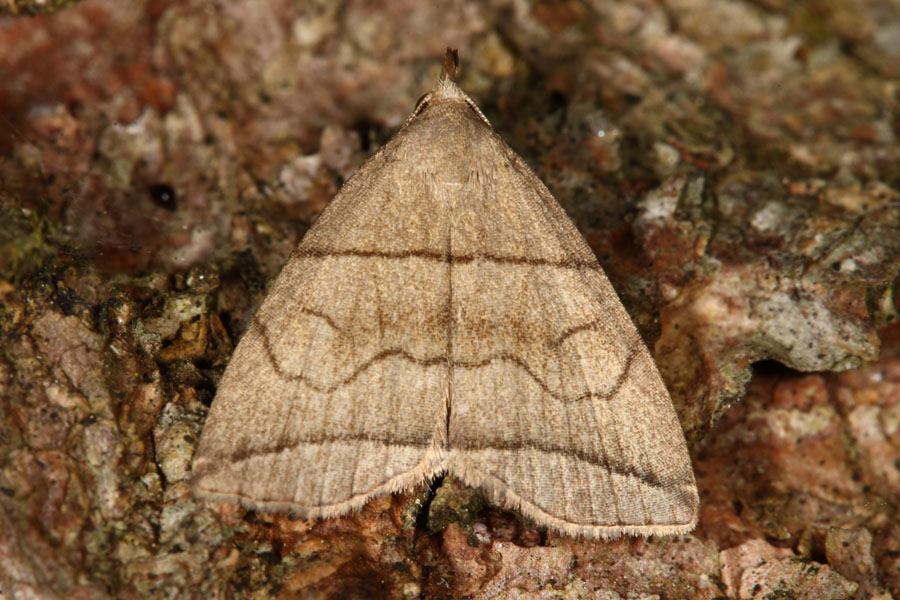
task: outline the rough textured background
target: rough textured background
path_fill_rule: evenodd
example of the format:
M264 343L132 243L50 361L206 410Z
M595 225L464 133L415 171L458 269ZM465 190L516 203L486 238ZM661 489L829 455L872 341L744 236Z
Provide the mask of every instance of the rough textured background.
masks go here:
M49 16L0 18L0 596L18 598L261 597L360 598L887 598L900 596L900 333L896 322L900 295L900 5L889 0L699 0L434 2L141 1L8 2L0 12L26 14L73 6ZM678 538L591 543L542 533L447 479L426 511L427 489L375 501L353 518L314 523L195 503L189 493L190 459L210 401L233 346L290 250L347 175L394 131L434 82L447 44L461 49L460 81L507 141L531 163L584 232L655 353L693 446L703 513L696 533Z

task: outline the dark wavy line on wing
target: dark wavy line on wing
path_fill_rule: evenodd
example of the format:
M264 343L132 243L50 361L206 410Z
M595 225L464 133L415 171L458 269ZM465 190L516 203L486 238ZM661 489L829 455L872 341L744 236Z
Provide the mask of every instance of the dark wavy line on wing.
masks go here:
M573 398L566 397L552 390L542 378L532 371L528 364L516 355L505 353L489 357L480 361L452 361L451 366L455 368L480 368L496 361L505 361L515 364L525 371L545 393L563 403L578 402L595 396L607 399L616 395L621 386L627 378L637 353L637 349L632 345L626 358L624 367L613 385L611 390L603 393L587 391Z
M287 372L280 364L272 346L266 326L258 319L254 318L250 327L256 327L260 333L267 358L276 374L283 379L291 381L300 381L319 392L329 394L351 382L373 365L390 357L397 356L423 367L427 367L446 362L450 368L479 368L499 360L513 363L522 368L544 392L562 403L572 403L582 401L596 396L605 399L613 398L627 379L640 347L632 340L624 367L610 390L606 392L597 392L587 391L575 397L567 397L551 390L547 383L540 377L518 356L510 354L496 355L477 362L463 361L451 361L444 355L422 359L398 348L390 348L377 353L360 365L347 377L329 386L323 386L314 382L305 375Z
M443 263L458 264L471 263L480 260L501 264L509 264L552 267L564 269L585 269L600 270L600 266L595 259L586 260L582 259L574 259L557 261L539 258L519 256L507 256L488 254L458 254L448 255L444 252L425 250L390 251L349 249L339 250L299 247L295 251L291 258L301 257L310 258L341 257L350 256L364 258L375 258L393 260L400 260L414 257Z
M657 474L640 469L609 457L603 453L594 453L579 449L565 447L536 440L508 441L467 441L451 443L450 448L459 450L476 452L486 450L518 452L524 450L535 450L546 453L566 456L596 467L602 468L613 474L635 478L649 486L660 489L671 488L674 482L663 481ZM341 433L339 434L328 434L310 435L260 448L240 447L227 457L230 462L239 462L258 457L292 451L301 446L320 446L329 444L372 443L385 447L411 448L424 451L432 444L432 438L415 439L389 436L375 436L358 433Z
M594 329L598 329L603 323L600 319L595 319L569 328L548 344L551 348L557 348L563 344L567 339L581 332ZM342 335L348 335L343 328L339 327L329 315L323 312L303 307L296 310L301 314L307 314L321 319L327 323L330 328Z
M401 349L395 348L386 349L376 354L360 365L346 378L329 386L325 386L318 384L303 374L291 373L287 372L280 364L272 346L266 326L258 319L254 318L251 323L251 327L256 327L261 335L267 358L273 369L280 378L291 381L300 381L319 392L329 394L353 381L362 373L373 365L387 358L394 356L399 356L420 366L426 367L447 362L447 356L440 356L424 359L415 356Z
M455 450L470 451L474 452L488 450L518 452L524 450L535 450L546 453L566 456L594 466L602 468L614 474L636 478L650 487L665 489L672 487L672 482L663 481L658 475L611 458L603 453L594 453L579 449L566 447L537 440L492 440L488 441L470 440L459 441L451 439L451 448Z
M325 313L320 311L302 307L297 310L298 313L303 314L307 314L324 320L329 326L333 330L342 335L346 335L344 330L336 324L330 316Z
M557 348L569 338L583 331L594 329L598 329L602 322L599 318L591 321L574 326L566 330L556 338L549 343L550 347Z
M566 330L556 338L549 343L550 347L557 348L563 344L567 339L581 332L594 329L598 329L603 323L599 318L591 321L574 326ZM323 320L328 324L330 328L342 335L347 335L343 328L339 327L329 315L320 311L303 307L296 310L300 314L305 314L313 316Z

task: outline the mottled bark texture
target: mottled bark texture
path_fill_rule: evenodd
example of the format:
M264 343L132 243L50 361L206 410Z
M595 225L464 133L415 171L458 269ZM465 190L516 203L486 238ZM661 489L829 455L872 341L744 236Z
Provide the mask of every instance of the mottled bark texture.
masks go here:
M810 3L692 0L616 2L294 3L276 0L236 2L121 2L88 0L49 17L6 17L0 30L0 479L0 587L12 597L412 597L508 597L518 593L613 598L646 594L669 598L758 597L774 593L840 598L900 595L900 425L900 367L896 318L900 215L897 91L900 8L879 0ZM371 502L350 518L312 523L198 503L190 495L190 462L208 407L231 351L299 237L348 175L393 134L437 76L446 45L458 46L465 63L459 82L574 218L654 353L693 449L702 507L697 531L687 537L591 543L540 532L515 516L467 499L471 491L449 480L431 501L426 489Z

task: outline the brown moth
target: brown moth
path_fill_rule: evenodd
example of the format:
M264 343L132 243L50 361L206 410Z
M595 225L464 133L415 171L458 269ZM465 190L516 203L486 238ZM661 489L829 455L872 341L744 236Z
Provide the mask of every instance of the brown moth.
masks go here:
M456 52L448 51L441 77L395 136L351 176L295 249L236 349L213 402L193 465L195 494L204 499L235 502L262 511L289 511L307 518L335 517L360 508L372 497L408 489L446 473L484 491L490 502L512 509L555 531L596 538L685 533L697 523L698 495L683 433L655 363L588 245L555 199L519 156L504 143L472 100L455 85Z

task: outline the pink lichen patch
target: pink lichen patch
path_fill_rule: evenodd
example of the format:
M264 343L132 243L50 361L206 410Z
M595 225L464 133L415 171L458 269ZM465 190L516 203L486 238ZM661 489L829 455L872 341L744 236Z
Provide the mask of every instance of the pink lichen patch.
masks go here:
M636 594L658 595L668 598L714 598L721 593L715 580L718 572L718 557L715 547L691 536L656 540L629 539L601 542L579 540L548 534L546 540L537 545L525 546L520 542L506 541L492 535L495 530L489 526L479 530L477 521L471 533L455 523L448 525L442 533L442 552L452 571L452 576L443 579L431 578L425 592L438 594L442 580L454 597L491 598L514 598L519 597L552 598L568 594L578 595L588 590L601 591L609 598L632 597Z
M771 545L761 539L750 539L742 544L722 551L720 553L722 568L722 579L729 597L736 598L741 587L743 575L745 571L762 565L771 560L795 556L789 548L779 548Z
M716 547L692 535L659 539L624 539L613 542L574 542L560 540L559 544L571 547L575 553L575 567L576 581L581 580L594 589L603 589L615 592L625 598L634 593L655 594L668 598L714 598L721 594L716 581L719 569Z
M872 553L872 533L866 529L833 528L828 532L825 542L825 551L829 565L837 572L850 581L858 582L859 586L857 597L885 599L889 597L884 587L879 580L879 576Z
M746 569L742 574L740 586L735 597L741 600L754 600L781 596L795 598L799 600L850 600L858 588L858 584L847 580L826 565L795 558L778 558L764 561L757 565Z
M564 590L572 576L572 567L574 563L574 554L571 549L563 547L540 547L526 548L507 543L499 542L492 545L491 551L497 556L499 569L488 582L480 588L479 593L474 597L485 600L495 598L512 598L518 595L528 595L532 597L552 597L554 590ZM537 592L546 592L543 596Z
M103 339L76 317L63 315L57 312L49 311L36 320L33 325L34 338L38 348L44 356L47 364L59 368L71 384L87 396L98 393L103 393L102 383L99 379L103 365Z

